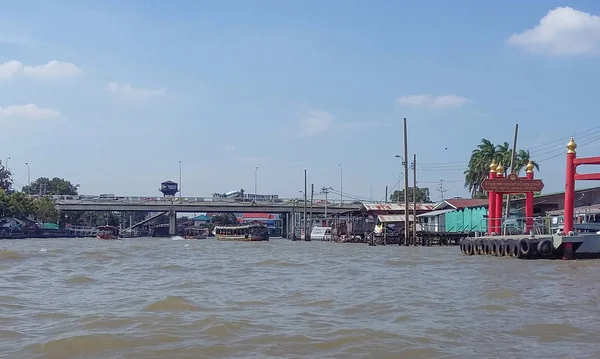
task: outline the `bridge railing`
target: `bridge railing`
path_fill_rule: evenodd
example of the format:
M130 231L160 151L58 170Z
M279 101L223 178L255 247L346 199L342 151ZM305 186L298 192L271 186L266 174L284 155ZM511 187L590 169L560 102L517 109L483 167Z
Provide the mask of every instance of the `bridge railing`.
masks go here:
M56 202L71 203L114 203L137 204L169 203L178 204L201 204L207 202L230 203L253 203L253 198L235 198L213 197L162 197L158 196L154 197L138 196L119 196L109 197L85 195L55 195L50 197ZM275 198L273 199L258 199L254 202L259 205L262 204L270 204L295 205L300 207L304 207L304 199L292 198ZM345 200L341 202L338 200L329 200L326 202L323 200L315 200L311 203L313 207L333 207L356 205L358 205L362 202L350 200ZM307 206L311 205L310 201L306 201Z

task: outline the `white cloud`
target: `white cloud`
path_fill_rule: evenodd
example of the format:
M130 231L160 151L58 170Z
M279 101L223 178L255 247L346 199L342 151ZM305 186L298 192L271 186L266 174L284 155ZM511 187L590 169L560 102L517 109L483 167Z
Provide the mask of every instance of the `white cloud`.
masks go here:
M61 117L60 112L54 109L50 108L45 108L39 107L34 104L27 104L25 105L12 105L4 107L0 107L0 119L29 119L34 120L57 119Z
M34 66L25 65L19 61L13 60L4 63L0 63L0 80L4 80L19 76L24 76L39 79L54 79L74 76L80 73L81 69L72 63L68 62L62 62L54 60L42 65Z
M121 84L115 81L111 81L105 86L105 90L109 92L117 94L123 96L140 98L145 99L151 98L162 97L167 96L167 91L163 88L159 89L155 89L135 88L128 84Z
M81 72L80 68L72 63L68 62L62 62L54 60L43 65L35 66L23 66L23 73L27 76L36 78L55 79L53 78L68 77L75 76Z
M401 105L407 106L426 107L444 108L453 107L460 107L465 105L471 101L467 98L455 95L432 96L425 94L421 95L413 95L401 96L396 102Z
M538 25L519 34L512 34L507 40L508 44L521 47L532 52L545 53L553 55L571 55L594 54L600 53L600 17L568 7L557 7L546 14L540 21Z
M328 112L322 111L311 111L306 115L301 118L300 123L300 128L297 134L298 137L308 137L317 135L323 133L327 131L331 128L334 121L334 116Z
M22 72L22 64L18 61L9 61L4 63L0 63L0 80L3 80L8 79L14 77L18 75Z

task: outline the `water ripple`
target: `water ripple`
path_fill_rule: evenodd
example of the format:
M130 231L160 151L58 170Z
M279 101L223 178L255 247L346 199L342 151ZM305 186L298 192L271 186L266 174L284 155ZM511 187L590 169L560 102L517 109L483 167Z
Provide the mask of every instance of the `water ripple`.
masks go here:
M238 358L535 358L600 357L596 334L600 329L600 284L597 280L598 261L527 261L461 256L457 248L348 245L322 242L297 242L275 239L267 243L220 242L210 239L194 242L144 238L119 241L100 241L92 239L68 239L0 241L0 338L0 358L213 358L217 357Z

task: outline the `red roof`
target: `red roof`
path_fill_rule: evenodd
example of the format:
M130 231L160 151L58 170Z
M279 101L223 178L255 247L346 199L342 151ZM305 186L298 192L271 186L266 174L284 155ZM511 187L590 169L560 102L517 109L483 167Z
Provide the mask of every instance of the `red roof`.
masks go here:
M272 217L273 216L268 213L244 213L242 218L247 219L271 219Z
M488 205L488 199L465 199L459 198L461 199L451 199L445 200L446 203L453 207L457 209L460 209L474 207L487 207Z

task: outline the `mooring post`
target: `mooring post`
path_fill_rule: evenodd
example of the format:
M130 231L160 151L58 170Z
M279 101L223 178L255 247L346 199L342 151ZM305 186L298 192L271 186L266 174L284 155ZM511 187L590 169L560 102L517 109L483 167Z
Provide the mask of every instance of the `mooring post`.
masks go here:
M534 204L534 195L533 191L528 191L526 194L525 215L526 219L526 233L530 233L533 229ZM534 165L532 161L530 160L526 167L526 177L529 181L534 179L534 172L533 174Z
M566 234L573 230L574 211L575 173L575 166L574 161L576 157L576 152L575 150L577 146L572 137L567 145L566 168L565 196L564 205L564 226L563 232Z
M500 192L495 192L496 196L494 213L495 221L494 230L497 234L501 234L502 228L502 219L503 197L504 193ZM496 178L504 178L504 168L501 163L497 166L496 173Z
M488 191L488 233L490 236L493 231L494 233L495 219L496 218L495 211L496 193L493 191ZM497 165L494 159L490 165L489 179L493 180L496 176Z
M564 209L564 213L563 232L567 235L574 230L573 222L574 220L574 209L575 203L574 199L575 195L575 166L574 162L576 158L576 152L575 150L577 146L572 137L567 145L566 172L565 192ZM573 242L564 242L563 255L562 259L567 260L572 259L573 255Z

